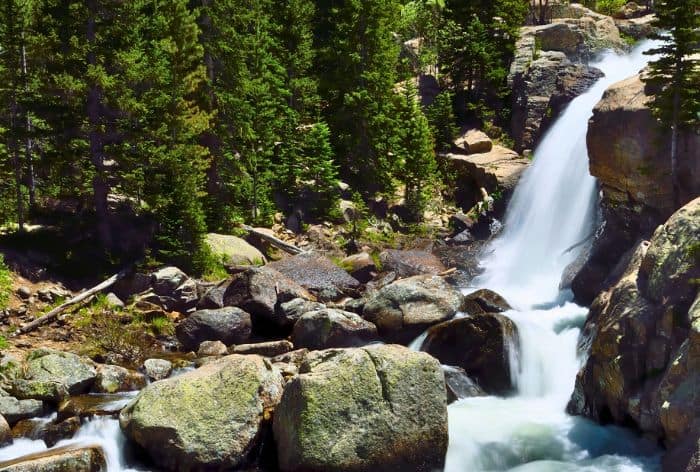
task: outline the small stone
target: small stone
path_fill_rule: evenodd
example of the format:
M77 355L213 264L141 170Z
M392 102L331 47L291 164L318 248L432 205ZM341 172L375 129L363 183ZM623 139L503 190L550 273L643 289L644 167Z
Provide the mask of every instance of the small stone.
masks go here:
M117 308L121 309L125 307L125 305L123 301L113 293L110 292L110 293L106 295L105 300L106 304L111 308Z
M223 342L219 341L203 341L199 346L197 353L198 357L219 356L225 355L228 353L227 346Z
M161 380L167 378L171 374L173 367L171 362L163 359L149 359L144 362L144 368L147 376L151 379L155 381Z
M25 286L20 286L16 291L17 295L23 300L27 300L31 297L32 293L31 289Z

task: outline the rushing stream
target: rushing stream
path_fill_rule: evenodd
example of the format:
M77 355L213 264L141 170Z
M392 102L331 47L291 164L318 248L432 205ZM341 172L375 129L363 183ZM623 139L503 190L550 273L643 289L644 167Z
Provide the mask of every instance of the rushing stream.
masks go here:
M511 471L563 472L570 471L654 471L659 469L659 450L620 428L600 426L584 419L569 416L565 412L582 360L577 352L577 339L588 310L571 302L571 293L559 289L563 270L578 257L577 244L591 236L596 202L596 182L589 174L586 144L587 125L593 109L609 85L638 73L650 59L642 53L654 44L647 40L628 55L607 54L595 65L606 74L588 92L573 101L544 138L535 153L534 163L524 176L514 194L507 212L503 233L491 244L483 261L484 273L476 279L470 289L488 288L502 294L515 309L505 314L515 322L519 330L520 346L519 358L512 360L517 394L511 398L481 397L461 400L449 407L450 444L446 472Z
M577 337L588 310L570 302L570 294L558 290L564 268L577 257L576 244L590 236L596 199L596 183L589 173L585 139L588 121L593 108L609 85L637 73L649 59L641 53L653 45L647 40L628 55L608 54L596 64L606 75L589 91L572 102L536 150L534 163L522 179L511 201L502 235L490 245L488 256L483 260L484 272L469 290L486 287L502 294L516 310L506 313L518 325L520 340L519 358L511 361L518 394L510 398L480 397L461 400L449 406L450 443L446 472L511 471L563 472L572 471L630 472L658 470L660 453L654 446L646 443L621 428L599 426L587 420L566 415L565 408L582 361L577 353ZM115 419L98 417L86 423L74 439L59 442L57 446L101 445L107 457L109 472L128 472L124 438ZM43 442L21 439L0 451L0 462L47 449ZM424 338L418 338L413 347L419 347Z

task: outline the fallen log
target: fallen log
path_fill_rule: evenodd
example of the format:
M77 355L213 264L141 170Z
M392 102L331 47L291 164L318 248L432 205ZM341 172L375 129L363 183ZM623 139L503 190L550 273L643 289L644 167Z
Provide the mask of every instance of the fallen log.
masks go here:
M110 287L130 273L131 268L122 271L112 276L106 280L68 300L39 318L19 328L13 335L14 336L25 334L34 330L43 325L52 321L69 308L87 300L102 291Z
M307 252L295 246L270 235L260 231L250 226L246 225L241 225L241 228L253 235L267 242L273 246L281 250L290 254L295 255L303 254Z

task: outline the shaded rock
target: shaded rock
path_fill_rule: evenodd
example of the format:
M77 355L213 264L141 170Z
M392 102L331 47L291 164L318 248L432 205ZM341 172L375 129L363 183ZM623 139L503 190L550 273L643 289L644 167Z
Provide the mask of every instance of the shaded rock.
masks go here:
M133 395L127 394L87 394L72 397L62 402L58 407L58 421L62 421L73 417L86 418L97 416L115 416L129 403L134 399Z
M467 375L465 370L461 368L443 365L442 367L445 377L447 392L448 404L457 401L461 399L487 395L485 391Z
M345 296L357 295L361 285L359 281L354 278L327 258L311 254L302 254L286 258L269 264L269 266L300 285L316 296L320 301L330 301L337 300Z
M172 363L170 361L163 359L147 359L144 363L144 369L148 378L155 381L161 380L167 378L171 374L173 367Z
M96 377L96 371L93 363L74 354L47 349L38 349L30 353L27 357L27 364L25 378L31 381L51 382L62 384L71 396L89 391Z
M116 295L111 292L107 294L105 298L105 302L108 307L113 308L121 309L125 307L125 303Z
M364 318L376 325L379 333L383 338L404 343L410 342L430 326L451 318L463 307L464 297L460 292L449 285L440 277L434 276L416 276L397 281L382 288L369 296L363 307L362 314Z
M500 313L511 310L512 308L504 298L498 294L488 289L480 289L466 296L464 301L471 302L475 302L485 313ZM475 314L471 310L470 313Z
M12 425L23 419L27 419L41 416L44 412L44 405L42 401L33 399L19 400L17 398L9 396L2 396L0 399L0 413L10 425Z
M443 364L460 367L488 393L502 395L512 391L514 379L511 378L510 361L518 342L516 325L508 318L502 315L488 313L459 318L431 327L421 349L437 358Z
M280 305L277 311L279 317L284 319L284 324L293 326L304 313L325 309L327 305L313 301L306 300L301 298L297 298L281 304Z
M438 258L429 252L417 250L385 250L379 256L382 266L382 270L386 272L394 272L398 278L404 278L419 275L436 275L448 270Z
M225 307L224 301L224 297L228 284L228 280L218 285L207 290L199 300L196 306L199 310L206 309L217 309Z
M515 151L496 145L489 153L469 155L450 154L446 156L451 167L455 170L458 184L455 193L456 200L460 207L470 209L483 200L483 195L480 189L484 189L490 194L497 192L502 192L506 201L517 184L521 176L530 164L529 160L519 156Z
M102 472L107 471L107 465L103 451L97 446L85 448L75 448L73 445L68 447L60 448L29 455L18 458L11 461L0 462L0 470L4 472Z
M0 446L4 446L12 443L13 438L11 429L6 419L0 414Z
M482 131L475 129L466 130L455 140L454 145L458 152L466 154L486 153L491 151L493 147L493 143L489 137Z
M373 279L377 269L376 265L371 255L365 252L361 252L344 258L341 262L341 266L347 270L353 278L362 283L366 283Z
M700 434L694 434L685 438L677 445L670 450L664 455L662 467L662 472L697 472L700 468Z
M32 292L30 288L25 286L21 286L16 289L16 293L18 297L19 297L23 300L27 300L32 296Z
M228 352L227 346L223 342L219 341L203 341L199 346L197 353L197 357L221 356L226 355Z
M31 381L20 379L15 379L10 386L10 393L15 397L19 399L32 399L50 402L57 403L69 396L66 386L62 383L51 381Z
M15 439L24 438L44 441L47 447L52 447L62 440L70 439L77 433L81 426L81 420L77 417L73 417L59 423L47 422L43 419L39 420L23 420L17 423L12 429L12 435Z
M147 382L146 377L139 372L134 371L115 365L99 365L97 369L97 376L92 390L97 393L112 393L139 390L145 386Z
M265 256L256 248L243 239L235 236L211 233L206 235L205 242L211 250L214 255L224 260L226 264L235 266L248 265L264 265L266 261Z
M238 354L245 355L256 354L265 357L273 357L281 355L291 351L294 349L294 345L290 341L284 340L273 341L251 344L241 344L234 346L230 350L230 354Z
M274 417L274 432L281 471L355 471L362 470L385 471L422 471L442 469L448 442L446 401L443 373L437 361L424 353L414 352L398 346L374 346L360 349L327 350L309 354L299 375L288 384Z
M142 391L132 404L123 410L120 416L120 424L126 436L144 448L157 465L168 470L213 470L232 469L246 465L259 442L267 415L279 400L282 393L282 377L263 357L232 355L209 363L194 371L163 381L151 384Z
M290 330L295 320L291 320L279 309L279 305L297 298L308 300L315 300L309 292L296 282L270 267L266 266L261 268L253 268L234 276L226 290L224 297L225 306L236 306L251 314L253 326L264 331L273 329L284 330Z
M379 340L376 326L354 313L335 309L324 309L306 313L296 322L292 334L292 341L294 346L316 350L332 348L361 346Z
M227 345L249 341L251 333L252 324L250 315L241 309L233 307L220 308L222 309L196 311L176 327L176 335L185 350L195 350L203 341L220 341Z
M641 40L649 37L654 34L658 33L658 30L654 24L656 20L656 15L652 14L636 18L624 19L616 19L615 22L621 33L636 40Z
M175 267L165 267L151 274L151 286L156 294L162 296L172 297L176 289L190 278L181 270Z

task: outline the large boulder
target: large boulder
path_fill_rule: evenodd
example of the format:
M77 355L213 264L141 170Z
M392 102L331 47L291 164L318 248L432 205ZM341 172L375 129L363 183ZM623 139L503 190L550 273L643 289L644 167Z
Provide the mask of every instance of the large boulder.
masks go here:
M656 227L666 221L678 207L674 194L671 175L670 138L668 131L659 124L649 107L654 91L646 89L641 74L610 86L596 107L589 125L587 139L591 173L600 182L602 193L601 203L603 224L593 245L590 258L573 281L572 286L578 302L589 304L599 292L610 286L609 274L624 253L630 250L639 238L649 238ZM700 135L692 131L679 134L678 157L679 202L688 202L700 193Z
M509 393L513 390L515 380L511 378L511 359L515 358L518 342L517 328L510 318L497 314L485 313L451 320L437 325L430 328L421 349L437 358L443 364L460 367L488 393L501 395Z
M514 151L496 144L491 151L486 153L469 155L455 154L448 154L446 158L456 174L458 186L455 190L455 197L460 207L470 209L483 200L482 188L489 194L496 194L501 191L506 201L515 188L521 176L530 164L529 160L520 156Z
M297 283L309 291L322 301L330 301L337 300L345 296L357 295L361 285L360 282L330 260L324 257L311 254L301 254L271 263L269 266Z
M144 448L155 463L166 470L226 470L246 466L259 443L269 412L277 403L282 393L282 376L263 357L231 355L209 363L196 370L171 379L153 383L144 389L134 401L120 413L120 425L126 436Z
M87 392L95 381L97 374L93 363L74 354L48 349L38 349L28 353L26 367L25 378L30 381L57 383L63 385L69 394L74 395Z
M253 268L234 276L228 286L224 295L224 305L238 307L251 314L253 326L260 330L283 330L290 331L295 321L290 319L281 312L280 304L299 298L306 300L312 300L316 299L310 293L295 281L268 266L260 268Z
M181 322L176 329L176 334L179 341L185 349L191 351L196 350L203 341L220 341L227 345L247 342L250 338L252 326L250 315L241 309L232 307L218 309L197 311Z
M380 335L387 340L403 343L408 343L430 326L452 318L463 307L464 297L461 292L451 286L441 277L424 275L399 280L380 289L369 296L362 309L362 316L376 326Z
M658 228L650 242L641 242L626 260L625 266L616 275L611 288L601 293L593 303L584 331L590 350L588 360L578 376L575 390L569 405L569 411L601 421L635 426L651 436L663 441L671 449L677 447L684 439L700 433L700 296L695 282L700 276L698 241L700 237L700 197L674 214L665 225Z
M19 399L35 399L50 402L55 404L66 398L69 394L66 386L62 383L54 381L49 381L16 379L11 383L9 391L12 395Z
M274 432L281 471L358 471L362 470L385 471L428 471L442 469L448 441L446 400L444 376L438 362L427 354L410 351L403 347L382 345L363 348L329 350L310 353L301 367L301 373L288 384L274 416Z
M292 343L298 348L305 348L316 350L332 348L351 347L361 346L379 340L376 326L354 313L335 309L325 309L306 313L296 322L292 334Z
M55 449L26 456L4 462L0 462L0 470L4 472L107 472L107 465L104 454L101 448L97 446L78 448L72 446Z
M394 272L398 278L402 278L420 275L437 275L448 270L436 256L426 251L416 250L396 250L390 249L382 252L379 256L383 271Z
M41 416L45 412L44 403L40 400L31 399L19 400L17 398L9 396L0 396L0 413L11 426L22 420Z
M256 248L243 239L236 236L211 233L206 235L205 242L213 254L224 261L226 265L236 266L255 265L264 265L266 261L265 256Z

